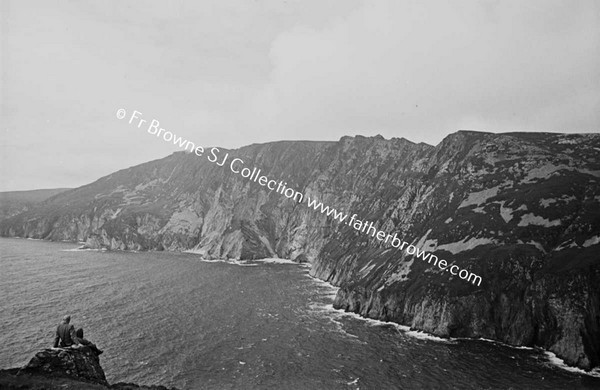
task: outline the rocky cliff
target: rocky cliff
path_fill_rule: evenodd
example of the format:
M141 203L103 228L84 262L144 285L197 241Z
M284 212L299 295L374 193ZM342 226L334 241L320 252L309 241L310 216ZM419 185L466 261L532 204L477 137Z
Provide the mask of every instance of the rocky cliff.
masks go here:
M70 389L87 389L92 390L109 389L132 390L137 389L142 390L170 390L167 387L157 385L149 386L141 386L129 383L118 383L111 385L107 382L104 371L101 367L99 357L88 348L74 349L68 348L44 349L37 353L25 367L5 370L0 370L0 389L43 389L47 390ZM171 390L178 390L172 387Z
M337 142L277 142L219 151L219 156L231 155L223 167L193 153L181 153L114 173L91 184L59 194L39 207L0 222L0 235L88 242L89 246L128 250L192 250L205 257L247 259L274 256L312 262L312 274L341 287L334 305L368 317L401 323L444 337L484 337L516 345L538 345L556 353L568 363L587 369L600 366L600 134L490 133L462 131L449 135L437 147L396 138L344 137ZM228 166L234 157L242 159L244 167L260 169L262 174L338 210L373 223L377 229L393 234L482 277L481 285L473 285L356 230L233 171Z

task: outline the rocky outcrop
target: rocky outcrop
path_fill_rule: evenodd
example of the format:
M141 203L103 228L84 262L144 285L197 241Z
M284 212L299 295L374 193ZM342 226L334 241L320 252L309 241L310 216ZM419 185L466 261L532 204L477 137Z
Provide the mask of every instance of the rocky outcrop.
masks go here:
M84 381L96 383L104 385L108 385L104 371L100 365L99 357L88 348L76 349L60 349L46 349L39 352L33 357L27 365L20 370L18 375L27 375L25 374L69 377Z
M311 274L341 287L334 305L372 318L393 321L442 336L484 337L515 345L537 345L551 350L570 364L587 369L600 366L600 258L600 134L505 133L501 134L461 131L450 135L435 147L397 138L344 137L337 142L278 142L219 151L219 163L228 152L228 163L220 166L204 157L184 152L117 172L83 187L62 193L36 208L1 222L0 235L88 242L89 247L128 250L191 250L207 258L248 259L271 256L312 262ZM472 284L381 242L308 206L306 201L298 203L229 169L232 158L241 158L244 167L260 169L262 174L342 212L373 223L374 227L398 237L482 277L481 285Z
M48 389L48 390L69 388L74 389L116 389L127 390L131 389L170 390L163 386L143 386L127 383L119 383L111 385L107 382L104 371L100 365L99 357L92 352L88 347L78 349L64 348L45 349L37 353L25 367L14 369L0 370L0 388L7 389Z

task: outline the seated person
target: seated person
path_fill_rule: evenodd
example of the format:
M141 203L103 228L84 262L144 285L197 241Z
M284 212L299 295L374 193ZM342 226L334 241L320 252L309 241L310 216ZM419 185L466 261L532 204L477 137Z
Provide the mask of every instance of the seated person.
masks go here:
M63 317L62 323L58 325L55 338L53 347L55 348L59 347L64 348L78 343L74 340L75 336L75 332L74 327L70 322L71 316L67 315Z
M78 328L75 333L75 335L73 339L76 343L80 345L89 347L96 355L99 355L103 353L103 351L97 348L95 344L84 338L83 330L82 328Z

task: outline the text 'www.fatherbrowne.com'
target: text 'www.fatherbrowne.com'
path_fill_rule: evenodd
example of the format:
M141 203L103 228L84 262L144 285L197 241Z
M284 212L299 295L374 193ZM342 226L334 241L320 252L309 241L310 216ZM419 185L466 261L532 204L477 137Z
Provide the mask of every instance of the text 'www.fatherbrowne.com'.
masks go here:
M448 264L448 262L397 237L396 233L392 235L377 229L372 222L357 219L357 213L348 218L348 214L341 212L305 195L301 192L287 186L287 182L270 179L266 176L261 174L261 169L254 167L250 168L245 165L243 159L230 157L228 152L223 155L219 148L211 147L206 157L208 161L222 167L229 161L229 169L234 173L280 194L298 203L306 203L308 207L320 212L338 222L343 223L362 233L370 235L383 243L402 250L407 254L421 259L440 268L440 269L475 285L480 286L482 278L475 274L454 264ZM203 147L181 137L161 127L159 121L154 118L150 121L143 119L143 114L135 109L129 118L128 123L139 128L146 128L148 133L195 154L199 157L204 156L205 151ZM126 109L117 109L116 115L118 119L125 119L127 115Z
M424 261L439 267L442 270L478 286L481 284L482 278L475 274L454 264L449 264L445 259L440 259L434 255L398 238L395 232L393 236L390 234L376 229L372 222L360 220L356 219L357 214L353 214L348 221L348 215L333 208L324 205L320 202L307 196L307 201L308 207L318 211L331 217L335 220L350 226L360 232L368 234L380 241L393 247L405 251L406 254L420 258Z

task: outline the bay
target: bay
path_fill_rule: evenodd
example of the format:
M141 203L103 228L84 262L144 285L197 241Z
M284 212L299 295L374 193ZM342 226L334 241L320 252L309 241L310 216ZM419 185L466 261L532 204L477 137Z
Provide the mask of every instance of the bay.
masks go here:
M0 368L23 366L39 349L51 346L56 326L64 314L71 314L74 326L84 328L85 336L104 350L101 361L110 383L119 381L174 386L184 389L415 389L424 388L487 389L564 389L600 388L600 379L557 367L545 351L515 348L484 341L439 339L392 324L363 319L331 308L336 289L309 276L307 267L286 261L224 262L201 261L195 254L164 252L107 252L78 250L75 244L2 238L0 242L0 341L4 347L0 352Z

